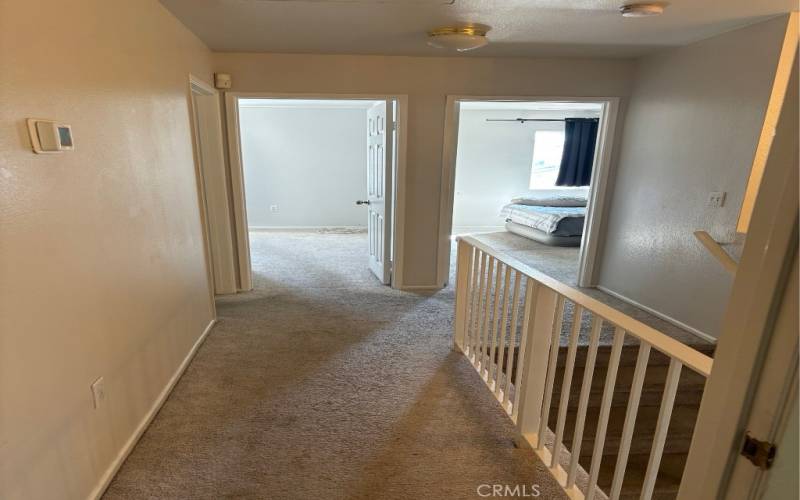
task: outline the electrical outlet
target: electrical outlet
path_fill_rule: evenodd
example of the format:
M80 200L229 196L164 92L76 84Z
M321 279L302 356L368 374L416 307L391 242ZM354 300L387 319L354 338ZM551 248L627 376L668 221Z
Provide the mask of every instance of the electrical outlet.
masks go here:
M725 192L711 192L708 196L707 201L707 205L710 207L720 208L724 205L726 194Z
M279 206L276 204L272 205L270 205L270 212L273 213L278 213L279 211Z
M99 377L91 386L91 389L93 397L94 408L97 409L105 402L106 396L104 381L103 377Z

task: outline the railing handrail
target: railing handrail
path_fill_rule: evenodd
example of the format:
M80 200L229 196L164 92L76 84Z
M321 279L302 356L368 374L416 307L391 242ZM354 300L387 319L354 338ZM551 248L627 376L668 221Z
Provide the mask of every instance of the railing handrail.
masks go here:
M508 265L525 275L588 310L600 316L606 321L622 329L627 333L649 344L654 348L666 355L679 361L685 366L706 377L710 375L713 363L712 358L650 326L596 299L576 288L562 282L540 271L511 255L485 244L472 236L460 236L456 239L463 241Z

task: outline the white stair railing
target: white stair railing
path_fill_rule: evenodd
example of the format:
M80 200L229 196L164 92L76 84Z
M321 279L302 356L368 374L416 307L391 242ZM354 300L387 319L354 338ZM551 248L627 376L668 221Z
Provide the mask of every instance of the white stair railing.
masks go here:
M520 435L528 442L572 499L619 498L625 474L650 353L653 348L670 358L651 450L640 497L645 500L652 497L664 450L682 368L686 367L708 378L714 361L704 354L582 292L546 275L509 255L491 248L472 237L466 236L458 239L456 290L455 345L469 360L515 424ZM638 339L638 354L630 390L610 491L601 491L597 485L621 354L626 335ZM585 471L578 463L601 333L604 325L613 326L613 338L601 400L589 470ZM565 425L583 314L590 315L591 327L570 450L564 444ZM572 320L560 394L554 394L556 371L566 303L572 304ZM554 396L558 402L555 430L547 427ZM582 490L575 484L580 470L585 478Z

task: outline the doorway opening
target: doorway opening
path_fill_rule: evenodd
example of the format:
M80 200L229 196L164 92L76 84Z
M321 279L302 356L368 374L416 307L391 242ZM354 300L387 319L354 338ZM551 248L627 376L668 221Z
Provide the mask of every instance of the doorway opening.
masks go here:
M405 106L397 96L336 96L256 95L228 94L228 106L231 152L231 171L238 246L246 251L239 251L240 278L246 290L253 288L253 280L266 279L272 266L295 266L298 273L313 272L314 265L294 250L302 245L325 246L329 255L332 248L341 248L342 280L354 274L374 276L380 283L397 287L400 255L396 233L398 177L403 156L400 146L402 131L397 127Z
M570 285L592 286L594 279L594 261L598 246L599 232L617 103L614 98L558 99L516 98L473 98L449 97L444 158L443 201L439 253L439 280L445 284L451 280L455 249L454 240L459 235L478 234L497 249L512 253Z

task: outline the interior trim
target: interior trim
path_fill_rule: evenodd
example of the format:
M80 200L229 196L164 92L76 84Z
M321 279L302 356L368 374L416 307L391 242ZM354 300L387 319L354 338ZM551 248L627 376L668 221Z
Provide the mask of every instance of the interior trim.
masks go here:
M686 324L665 314L655 310L623 295L600 285L595 285L597 289L602 291L607 294L634 306L693 334L705 341L715 345L717 344L717 339L712 336Z
M467 102L542 102L597 103L602 105L592 179L584 229L583 242L580 248L578 267L578 285L586 287L596 285L599 262L598 256L605 236L601 231L607 216L606 199L609 193L608 179L612 168L612 157L617 139L616 130L619 119L620 97L495 96L448 95L446 99L444 135L442 154L439 216L438 221L438 242L436 248L436 281L444 286L448 283L450 264L450 238L452 230L460 104Z
M90 493L89 498L93 500L99 500L105 492L118 471L124 462L159 411L197 352L217 321L217 318L211 320L201 335L194 344L180 365L159 395L156 400L137 427L135 431L126 442L111 464L104 473L96 487Z

